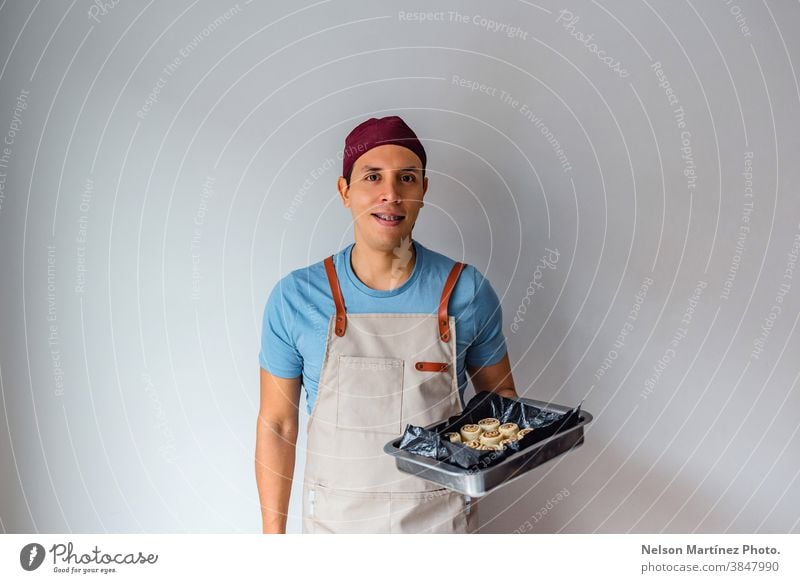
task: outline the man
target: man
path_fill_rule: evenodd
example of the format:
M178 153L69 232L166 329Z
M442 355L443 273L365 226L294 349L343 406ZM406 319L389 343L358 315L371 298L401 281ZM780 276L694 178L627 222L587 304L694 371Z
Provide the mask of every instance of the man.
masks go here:
M279 281L271 293L264 312L260 360L261 401L257 428L256 469L264 533L284 533L294 467L301 383L306 389L309 415L307 457L303 493L303 532L468 532L468 498L396 469L394 459L381 451L386 442L402 434L406 424L424 426L461 412L467 371L476 391L490 391L517 398L503 335L500 304L488 281L475 269L426 248L412 238L412 231L428 187L425 150L414 132L397 116L369 119L352 130L345 140L342 175L337 184L342 203L352 212L355 242L321 262L294 271Z

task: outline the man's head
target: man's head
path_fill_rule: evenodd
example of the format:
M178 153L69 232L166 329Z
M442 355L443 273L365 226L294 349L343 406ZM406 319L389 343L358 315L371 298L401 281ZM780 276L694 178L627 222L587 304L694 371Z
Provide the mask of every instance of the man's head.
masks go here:
M351 209L357 239L376 249L390 250L398 246L402 240L410 236L428 185L428 180L425 176L426 154L415 133L397 115L381 118L372 118L354 128L346 138L343 161L343 172L337 184L344 206Z

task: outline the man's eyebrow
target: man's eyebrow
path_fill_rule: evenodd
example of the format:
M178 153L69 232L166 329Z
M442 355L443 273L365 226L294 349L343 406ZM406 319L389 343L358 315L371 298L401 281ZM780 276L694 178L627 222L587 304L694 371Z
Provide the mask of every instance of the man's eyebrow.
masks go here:
M361 169L361 173L375 171L380 171L384 169L380 167L368 166L363 166ZM404 167L397 169L400 171L422 171L421 167L411 166Z

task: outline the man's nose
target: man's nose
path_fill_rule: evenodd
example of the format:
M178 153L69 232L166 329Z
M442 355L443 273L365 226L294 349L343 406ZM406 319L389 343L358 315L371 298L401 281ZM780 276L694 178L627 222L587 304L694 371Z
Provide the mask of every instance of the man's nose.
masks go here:
M387 180L381 197L382 201L391 202L396 202L401 200L398 188L394 180Z

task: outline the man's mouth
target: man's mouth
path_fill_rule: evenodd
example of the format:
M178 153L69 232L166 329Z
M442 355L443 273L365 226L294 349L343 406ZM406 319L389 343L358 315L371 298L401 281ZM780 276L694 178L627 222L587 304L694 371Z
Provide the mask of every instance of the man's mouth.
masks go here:
M392 214L384 213L372 213L372 215L376 220L380 224L386 226L392 227L397 226L404 220L405 216L403 215Z

